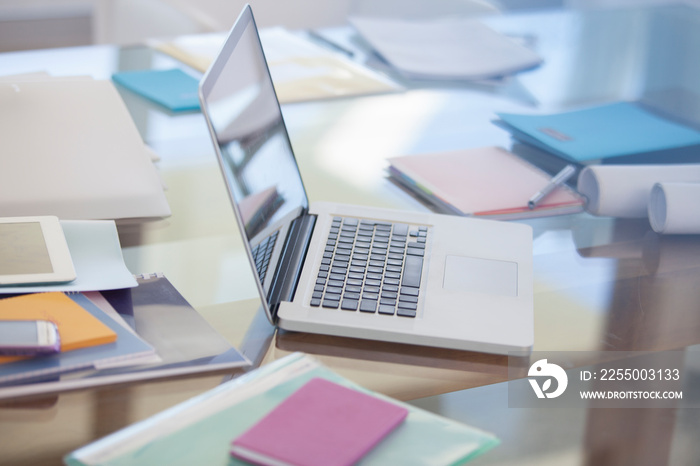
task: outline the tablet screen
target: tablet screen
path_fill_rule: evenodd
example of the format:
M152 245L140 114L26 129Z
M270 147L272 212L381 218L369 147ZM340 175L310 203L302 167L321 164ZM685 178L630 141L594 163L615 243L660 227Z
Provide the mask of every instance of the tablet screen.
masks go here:
M0 275L36 274L43 273L53 273L53 268L40 222L28 222L26 223L0 223Z

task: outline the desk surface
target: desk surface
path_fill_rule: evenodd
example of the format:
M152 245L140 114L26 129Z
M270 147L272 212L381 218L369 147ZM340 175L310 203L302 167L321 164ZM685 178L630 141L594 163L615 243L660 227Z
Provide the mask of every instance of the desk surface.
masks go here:
M173 214L168 220L119 228L125 259L132 273L163 272L178 289L234 346L258 338L262 363L298 350L313 354L336 371L372 389L415 403L496 433L505 443L478 463L628 464L665 464L671 458L680 464L700 458L697 445L686 439L698 437L700 426L685 410L510 410L503 398L508 366L507 357L293 333L278 333L260 321L259 301L203 119L199 113L169 116L139 98L125 93L124 98L145 140L161 158L159 163ZM509 135L491 123L495 111L516 112L557 110L621 99L650 99L688 121L700 121L697 58L700 49L700 13L683 7L654 9L535 13L487 18L493 27L531 42L546 64L500 85L471 84L413 85L403 93L286 105L283 110L310 199L410 209L426 209L385 179L386 158L398 155L492 145L511 146ZM624 221L584 214L527 221L534 229L535 351L609 351L684 350L700 343L700 237L661 237L653 233L647 221ZM221 374L65 393L51 400L23 400L0 407L0 464L55 464L58 458L77 447L219 384ZM144 47L97 46L3 54L0 58L0 75L45 70L57 75L87 74L104 79L121 70L179 66L173 59ZM641 455L643 444L660 446L653 454ZM698 396L697 382L688 396ZM690 364L689 374L700 375ZM354 39L344 31L350 46Z

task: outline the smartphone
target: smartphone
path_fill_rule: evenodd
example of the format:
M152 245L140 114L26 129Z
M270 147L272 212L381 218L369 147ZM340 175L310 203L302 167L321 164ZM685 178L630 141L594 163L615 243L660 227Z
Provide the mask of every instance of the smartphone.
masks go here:
M43 355L56 353L60 351L60 339L57 327L53 322L42 320L0 320L0 355L26 356Z

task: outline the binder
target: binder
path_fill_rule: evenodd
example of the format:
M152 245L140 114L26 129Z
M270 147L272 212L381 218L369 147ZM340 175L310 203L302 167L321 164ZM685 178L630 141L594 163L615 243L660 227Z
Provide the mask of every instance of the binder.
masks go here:
M498 113L499 119L495 123L509 131L517 139L540 148L572 162L590 164L601 161L624 163L697 162L697 151L700 146L700 131L673 121L658 114L653 110L636 102L615 102L607 104L554 114L533 115Z

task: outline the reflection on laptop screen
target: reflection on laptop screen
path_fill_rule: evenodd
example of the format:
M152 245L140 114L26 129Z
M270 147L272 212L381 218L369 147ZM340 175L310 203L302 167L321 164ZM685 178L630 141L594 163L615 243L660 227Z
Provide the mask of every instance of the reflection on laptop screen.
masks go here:
M256 261L261 282L265 283L264 276L268 269L274 271L275 264L268 264L269 256L278 231L308 209L308 201L288 137L252 17L239 32L230 36L219 57L205 77L202 93L205 108L220 151L222 168L233 201L240 215L253 256Z

